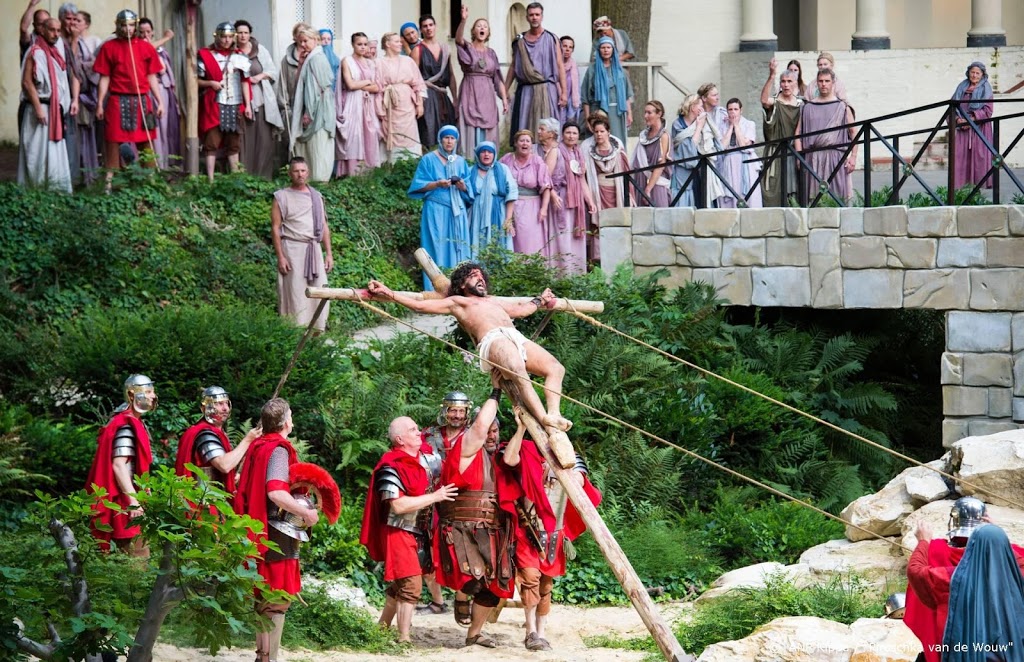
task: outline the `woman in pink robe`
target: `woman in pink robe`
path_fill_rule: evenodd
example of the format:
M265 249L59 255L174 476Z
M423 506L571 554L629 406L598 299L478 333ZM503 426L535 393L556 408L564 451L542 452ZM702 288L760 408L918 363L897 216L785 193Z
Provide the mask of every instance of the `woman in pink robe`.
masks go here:
M508 167L519 188L519 197L514 206L513 228L512 233L514 251L518 253L537 254L544 255L548 241L547 221L552 182L547 166L542 158L535 153L532 132L524 129L515 133L513 137L515 151L502 157L499 161Z
M384 57L377 62L377 84L380 90L378 108L385 145L386 154L382 155L392 163L401 158L421 156L422 151L416 119L423 114L423 97L426 87L418 68L412 59L401 55L401 39L397 33L386 33L381 40L385 50Z
M381 130L377 114L377 96L380 90L376 80L376 72L373 60L367 59L368 39L364 33L358 32L352 35L353 55L342 59L339 72L341 80L336 84L337 128L336 151L336 176L341 177L357 174L363 170L375 168L380 164L379 145Z
M993 91L987 75L986 67L982 62L976 61L971 63L966 72L965 79L958 85L952 99L964 102L955 110L956 114L954 181L954 186L958 189L968 184L974 185L981 181L991 167L993 156L967 122L967 116L975 121L986 140L992 145L993 131L991 122L986 121L993 115ZM984 188L993 188L993 177L989 177L984 184Z

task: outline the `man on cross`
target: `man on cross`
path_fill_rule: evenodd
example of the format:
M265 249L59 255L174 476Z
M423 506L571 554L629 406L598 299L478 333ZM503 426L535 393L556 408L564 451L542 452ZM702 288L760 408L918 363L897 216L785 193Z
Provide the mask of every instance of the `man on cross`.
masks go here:
M564 432L571 428L572 423L560 415L560 402L564 367L544 348L526 338L514 327L512 319L526 317L543 308L554 308L556 298L548 288L539 296L526 303L505 303L488 294L489 278L482 265L465 261L452 272L447 298L418 300L394 292L379 281L371 280L368 285L369 294L388 298L414 311L429 314L451 314L476 343L480 357L480 370L486 373L498 369L508 377L515 377L519 387L519 395L526 408L543 426ZM545 410L530 381L529 374L543 377L547 406Z

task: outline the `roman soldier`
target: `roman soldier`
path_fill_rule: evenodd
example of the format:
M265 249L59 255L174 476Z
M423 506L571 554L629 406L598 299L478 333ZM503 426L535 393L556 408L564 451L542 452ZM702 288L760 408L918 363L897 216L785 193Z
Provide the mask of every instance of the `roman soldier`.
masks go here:
M98 497L93 506L92 533L100 542L100 548L108 552L112 541L118 549L143 557L148 556L148 547L134 540L141 528L131 522L144 514L136 497L137 490L136 477L148 473L152 460L149 434L142 420L142 416L156 409L158 401L152 380L145 375L135 374L128 377L124 383L125 401L99 433L97 449L86 482L86 492L93 495L100 487L104 492L102 498ZM105 505L104 501L115 503L122 509L118 512Z
M436 425L429 426L422 431L422 441L429 446L430 450L424 448L424 452L432 452L438 454L442 460L456 442L461 439L466 430L469 412L474 404L463 391L451 391L445 395L442 401L436 421Z
M421 434L414 420L401 416L391 422L388 433L393 448L377 463L367 494L360 540L373 560L384 563L384 580L390 583L386 593L387 602L380 618L381 625L389 626L397 615L399 641L409 642L413 610L420 598L423 583L421 577L434 571L430 541L433 528L434 504L453 499L456 490L450 484L432 489L440 474L440 455L422 452Z
M516 410L516 418L519 426L514 436L505 444L500 456L502 464L514 468L514 474L523 492L516 505L519 521L515 552L515 557L521 597L525 613L527 633L524 646L533 652L550 650L551 646L544 636L544 625L550 609L553 578L564 575L566 569L565 540L573 540L586 530L586 525L571 503L552 469L533 441L524 437L526 430ZM589 481L587 463L578 453L573 469L574 477L595 506L601 502L601 494Z
M202 419L186 430L179 443L175 466L176 474L184 476L194 475L185 465L192 464L200 468L208 479L219 482L227 492L234 494L236 487L236 469L243 459L253 440L262 434L262 429L257 425L244 436L237 448L233 448L224 428L232 412L231 400L226 390L219 386L211 386L204 389L201 402Z

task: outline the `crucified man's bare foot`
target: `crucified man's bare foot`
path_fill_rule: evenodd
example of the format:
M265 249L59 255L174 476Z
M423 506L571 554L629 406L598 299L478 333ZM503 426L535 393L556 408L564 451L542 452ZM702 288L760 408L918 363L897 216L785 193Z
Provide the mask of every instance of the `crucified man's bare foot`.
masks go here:
M543 426L564 432L569 431L572 427L573 423L559 414L554 414L548 413L543 418L541 422Z

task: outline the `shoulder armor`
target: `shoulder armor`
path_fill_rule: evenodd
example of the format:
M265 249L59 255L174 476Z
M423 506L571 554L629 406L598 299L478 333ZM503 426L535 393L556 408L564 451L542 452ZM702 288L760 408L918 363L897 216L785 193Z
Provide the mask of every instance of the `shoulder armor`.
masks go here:
M132 426L127 424L120 427L115 431L112 448L112 453L113 457L134 457L136 454L136 445L137 441L135 432Z
M432 487L440 477L443 460L442 456L438 453L424 454L421 453L419 460L421 465L427 472L429 482Z
M374 489L385 500L397 499L406 489L396 469L390 466L384 466L377 470L374 477Z
M194 443L194 455L204 463L208 463L215 458L225 455L226 451L220 438L217 434L209 430L203 430L197 437Z
M585 475L589 475L589 468L584 458L580 455L576 453L576 457L573 469L574 469Z

